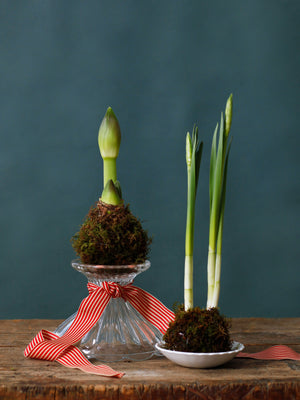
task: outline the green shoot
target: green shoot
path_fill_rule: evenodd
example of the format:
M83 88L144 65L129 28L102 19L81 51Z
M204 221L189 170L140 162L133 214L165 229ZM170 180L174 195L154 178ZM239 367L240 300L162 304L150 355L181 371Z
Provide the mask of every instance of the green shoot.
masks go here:
M99 129L98 140L99 148L101 155L103 159L103 189L109 180L112 180L116 184L117 178L116 158L118 157L121 140L121 133L119 124L117 119L111 107L109 107L102 121Z
M120 196L119 197L119 192L117 188L111 179L106 183L106 185L101 196L101 201L107 204L115 205L119 205L122 204L122 200Z
M199 145L198 132L198 128L194 125L191 138L189 131L186 136L186 153L187 175L187 210L186 227L185 250L184 289L184 301L185 311L193 307L193 255L194 233L195 209L195 203L199 174L203 145L202 141Z
M231 139L228 144L228 138L230 130L232 117L232 93L226 102L225 116L225 120L222 112L221 117L220 126L217 125L213 136L211 152L209 188L210 202L210 212L209 243L207 271L208 281L207 308L217 307L219 299L220 289L221 261L223 226L225 205L227 170ZM217 147L217 136L219 128L219 138Z

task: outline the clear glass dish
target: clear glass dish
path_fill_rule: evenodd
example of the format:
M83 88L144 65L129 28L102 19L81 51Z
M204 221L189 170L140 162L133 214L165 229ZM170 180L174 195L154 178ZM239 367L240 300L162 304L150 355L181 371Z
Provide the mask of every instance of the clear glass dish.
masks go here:
M161 354L154 346L162 340L162 333L142 316L130 303L125 301L121 298L112 298L109 302L99 320L89 332L76 344L81 350L87 358L108 362L127 360L135 361L149 359L155 355L160 356ZM72 267L85 275L89 282L101 286L103 281L115 282L123 286L132 282L137 275L147 270L151 265L148 260L144 264L119 266L95 265L82 264L79 260L72 261ZM63 322L54 332L61 337L68 329L75 318L76 312Z

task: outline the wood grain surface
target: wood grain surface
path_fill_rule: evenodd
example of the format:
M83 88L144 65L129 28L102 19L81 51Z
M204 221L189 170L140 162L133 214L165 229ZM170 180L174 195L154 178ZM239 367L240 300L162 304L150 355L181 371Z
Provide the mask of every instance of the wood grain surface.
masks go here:
M202 370L180 367L161 357L141 362L121 362L108 364L113 368L126 373L122 379L100 377L87 374L76 369L66 368L55 362L24 359L23 352L25 347L40 329L54 330L61 321L57 320L0 320L0 400L11 399L22 400L35 399L70 400L79 399L144 400L163 399L216 400L220 399L239 400L257 399L280 400L285 399L300 400L300 362L288 360L276 361L267 361L237 358L219 368ZM277 344L285 344L300 353L300 318L276 319L243 318L233 319L232 338L245 344L245 352L255 352Z

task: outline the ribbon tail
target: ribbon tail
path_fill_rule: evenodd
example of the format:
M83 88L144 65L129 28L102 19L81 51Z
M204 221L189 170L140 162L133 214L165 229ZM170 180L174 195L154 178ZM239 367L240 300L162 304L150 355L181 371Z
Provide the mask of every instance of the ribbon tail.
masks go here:
M92 327L94 326L101 316L104 310L111 298L106 292L98 288L98 290L95 290L88 295L81 303L75 318L71 325L65 334L60 338L60 342L66 342L72 345L82 339L85 334L89 332Z
M45 330L41 330L34 338L25 349L24 354L26 358L33 358L59 362L61 364L67 367L74 368L78 368L85 372L104 376L121 378L125 373L116 371L105 365L94 365L88 361L79 349L74 346L95 324L99 319L103 312L111 297L107 293L102 290L95 290L88 295L81 303L76 316L70 327L64 335L60 337L52 332Z
M286 359L295 360L300 360L300 354L293 350L287 346L283 345L275 345L260 352L254 353L242 353L244 352L239 353L236 357L245 358L250 358L264 360L282 360Z
M169 322L174 320L175 314L165 306L165 305L152 295L144 290L135 286L129 285L131 286L126 287L125 293L125 297L132 305L145 319L151 323L163 334L165 333L169 326Z
M98 375L102 376L111 377L121 378L125 374L122 372L116 371L108 366L104 365L95 365L89 362L86 358L78 348L72 345L69 345L64 352L55 358L52 357L51 361L56 361L66 367L73 368L78 368L84 372ZM51 339L57 339L60 337L49 331L41 330L29 344L26 348L24 352L25 357L28 358L45 359L49 360L50 358L49 353L45 355L45 347L47 343L51 348Z
M103 364L101 365L95 365L88 361L87 359L78 348L74 346L70 346L68 350L64 354L60 355L56 361L65 366L71 368L77 368L84 372L101 376L110 377L121 378L125 374L122 372L116 371L108 366Z
M103 312L111 297L100 288L100 290L96 290L89 294L81 303L75 318L71 325L65 334L60 337L48 331L43 330L36 336L25 350L25 357L44 359L51 361L55 360L70 346L78 342L95 324L99 319Z

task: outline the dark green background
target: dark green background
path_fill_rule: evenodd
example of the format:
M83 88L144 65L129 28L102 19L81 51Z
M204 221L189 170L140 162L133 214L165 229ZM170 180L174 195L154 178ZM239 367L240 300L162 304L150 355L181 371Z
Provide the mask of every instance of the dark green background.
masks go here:
M84 277L71 268L70 263L74 256L70 241L90 207L100 196L102 185L102 166L97 143L98 128L107 107L112 106L119 119L123 135L118 165L118 173L125 199L154 238L151 256L152 268L136 279L137 284L157 296L170 307L177 301L183 301L183 277L186 198L185 135L197 122L204 145L197 202L197 222L195 236L195 302L204 307L206 299L206 265L208 241L208 174L211 136L229 94L234 92L233 141L229 169L224 234L220 308L228 316L299 317L300 278L299 225L299 104L299 0L207 1L198 0L122 1L1 1L0 5L0 124L1 128L0 163L0 203L1 249L0 318L63 318L74 312L87 292Z

